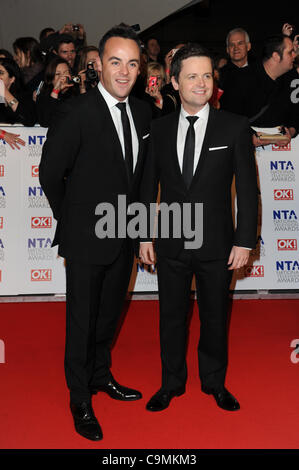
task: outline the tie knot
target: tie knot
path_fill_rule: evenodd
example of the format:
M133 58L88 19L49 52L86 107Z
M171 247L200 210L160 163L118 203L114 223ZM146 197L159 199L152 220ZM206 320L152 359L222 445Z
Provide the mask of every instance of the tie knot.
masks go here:
M198 117L199 116L188 116L186 117L189 122L190 126L193 126L196 121L197 121Z
M124 102L119 102L115 105L122 111L126 110L126 103Z

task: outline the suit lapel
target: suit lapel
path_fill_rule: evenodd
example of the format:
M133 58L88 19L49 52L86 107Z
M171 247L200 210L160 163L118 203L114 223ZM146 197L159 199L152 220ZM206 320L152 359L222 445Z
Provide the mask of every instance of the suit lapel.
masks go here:
M171 115L172 119L170 125L171 150L171 157L173 161L173 164L175 168L175 171L178 177L182 182L187 192L187 188L183 179L181 169L179 163L177 151L177 139L179 120L180 112L180 108L176 112Z
M215 122L217 111L210 105L209 115L205 134L203 142L199 160L190 186L189 192L197 182L200 176L201 172L209 153L208 149L214 133L215 131Z
M142 116L141 116L135 101L130 96L129 99L129 103L134 123L134 124L138 139L138 152L136 164L134 171L133 178L134 181L139 169L141 166L141 162L143 155L143 144L144 146L142 131L144 130L142 127Z
M90 93L94 90L95 94L95 101L98 107L100 115L102 118L101 123L104 127L104 135L109 136L109 145L113 146L115 150L115 154L118 162L121 167L125 177L127 180L127 176L126 169L122 149L118 134L116 129L109 109L106 102L103 97L98 88L99 87L95 87ZM103 129L100 131L103 132Z

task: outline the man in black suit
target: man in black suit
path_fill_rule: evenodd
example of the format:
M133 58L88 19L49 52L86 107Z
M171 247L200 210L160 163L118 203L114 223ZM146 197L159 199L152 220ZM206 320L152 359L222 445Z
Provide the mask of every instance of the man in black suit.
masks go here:
M214 396L219 407L231 411L239 409L239 403L224 386L227 366L227 317L229 290L232 270L240 268L247 263L250 249L255 247L257 223L257 186L255 162L248 119L209 107L208 101L213 91L213 69L210 54L199 46L190 44L180 49L175 55L171 65L172 84L179 91L182 105L179 111L154 121L151 130L151 142L141 186L141 201L147 206L156 202L158 182L161 190L160 202L169 205L176 203L180 205L183 220L186 207L191 208L194 240L203 232L203 243L186 244L188 235L180 221L174 217L169 222L169 233L159 233L156 240L157 266L160 303L160 337L162 368L162 387L147 404L147 410L160 411L167 408L172 398L184 394L187 377L186 353L187 319L192 278L195 273L201 325L198 349L199 373L203 392ZM140 243L140 259L147 264L152 264L156 260L151 236ZM236 186L238 211L236 231L232 226L231 186L234 175ZM203 215L199 224L200 207L197 203L202 203ZM163 227L163 216L160 211L159 227Z
M96 214L98 203L108 203L117 209L118 195L126 195L127 205L135 201L138 195L143 163L148 140L151 115L149 106L135 98L128 97L139 73L140 55L140 44L135 32L125 25L119 25L106 33L100 41L98 66L101 78L98 86L87 93L75 98L68 113L49 129L40 164L40 181L58 223L53 245L59 244L59 255L66 259L66 279L67 283L66 302L66 336L65 367L66 379L70 392L70 404L77 432L88 439L97 440L102 439L102 432L91 405L91 395L103 390L114 399L130 401L140 399L141 393L118 384L110 372L110 348L121 312L128 286L133 262L133 243L127 236L100 239L96 227L99 218Z

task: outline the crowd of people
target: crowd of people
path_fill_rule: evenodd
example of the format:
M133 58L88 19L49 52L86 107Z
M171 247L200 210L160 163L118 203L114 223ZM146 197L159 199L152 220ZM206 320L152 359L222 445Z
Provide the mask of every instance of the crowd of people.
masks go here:
M4 49L0 49L0 122L11 124L19 123L25 126L32 126L37 123L44 127L49 127L59 112L63 103L75 96L87 92L98 84L100 72L98 68L99 52L95 45L87 45L86 34L83 25L67 23L58 32L49 27L42 30L39 36L39 41L32 37L24 37L16 39L13 44L14 55ZM262 127L282 126L285 139L271 142L280 145L286 145L299 131L299 114L296 94L292 93L299 75L299 59L298 36L293 25L286 23L278 34L265 40L262 55L259 59L250 60L251 42L248 34L243 28L235 28L228 33L226 39L226 56L214 55L214 91L209 103L214 107L247 116L253 126ZM147 102L151 105L153 119L157 118L175 111L180 104L180 96L172 85L170 74L170 65L174 54L185 44L177 44L163 57L158 39L150 37L143 45L140 63L140 72L131 94ZM24 144L18 135L0 129L0 137L15 149ZM256 132L253 136L253 142L256 147L263 144Z
M168 408L172 399L184 395L187 378L186 348L189 302L193 273L196 278L196 290L201 321L198 361L202 393L213 396L218 407L227 411L239 411L240 402L224 387L228 361L227 335L229 288L233 272L247 265L250 252L256 245L258 205L258 187L253 145L260 146L264 142L258 128L279 126L279 136L273 135L267 142L285 145L299 132L298 97L298 37L290 24L285 24L279 33L265 40L261 58L251 63L249 53L252 45L245 29L235 28L228 33L226 43L227 57L212 57L209 51L197 44L176 44L163 58L157 38L150 38L141 46L139 38L131 27L121 24L109 29L100 40L99 48L86 44L86 35L82 25L65 24L59 32L47 27L42 31L38 42L32 38L19 38L13 43L14 58L4 50L0 51L0 91L3 97L0 107L0 122L19 123L29 126L38 123L49 128L39 167L39 180L57 223L53 244L66 262L66 329L65 374L70 394L70 406L76 432L88 440L98 441L104 437L92 407L92 396L102 391L115 400L133 401L142 399L142 392L118 383L111 371L111 348L128 288L135 253L141 263L149 265L157 264L160 310L161 387L147 403L146 410L157 413ZM188 208L195 235L202 231L200 243L191 249L189 236L173 216L167 220L168 235L151 233L155 223L146 223L157 200L160 184L160 206ZM135 202L141 202L146 214L144 231L137 241L130 211ZM102 202L118 215L109 234L102 227L110 225L105 217L97 219L103 209ZM9 134L0 127L0 137L16 148L23 144L17 134ZM237 198L237 224L233 227L231 187L234 176ZM120 207L119 196L125 196L124 207ZM199 200L204 209L200 216ZM123 224L128 230L121 234ZM160 210L158 220L164 216Z

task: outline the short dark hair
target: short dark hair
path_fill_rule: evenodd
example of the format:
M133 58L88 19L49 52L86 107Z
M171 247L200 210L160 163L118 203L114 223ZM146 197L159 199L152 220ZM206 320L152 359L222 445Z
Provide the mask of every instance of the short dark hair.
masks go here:
M179 75L181 71L182 65L182 61L190 57L206 57L210 59L212 64L212 70L214 67L213 58L211 54L207 49L200 45L195 43L188 43L177 51L173 57L171 64L170 71L170 75L174 77L177 83L178 81Z
M40 43L44 38L46 38L49 32L54 33L55 31L54 29L50 27L47 27L42 30L41 31L39 35L39 39Z
M111 38L114 37L118 37L135 41L139 48L141 54L142 50L141 49L141 42L138 36L134 30L129 26L123 23L120 23L120 24L113 27L108 31L105 34L101 39L99 43L99 54L102 61L106 42Z
M56 40L54 44L53 49L58 53L59 48L61 44L68 44L73 43L75 47L75 40L70 35L66 34L60 34Z
M7 58L13 59L13 57L11 53L5 49L0 49L0 55L4 55L6 59Z
M289 37L283 34L277 34L279 35L275 35L268 37L264 43L262 53L262 61L264 62L272 57L273 53L276 52L279 54L281 60L283 56L283 52L285 48L285 43L284 39Z
M146 43L145 44L147 49L148 45L148 44L150 40L156 40L158 43L159 45L159 42L157 38L153 36L150 36L146 41Z

